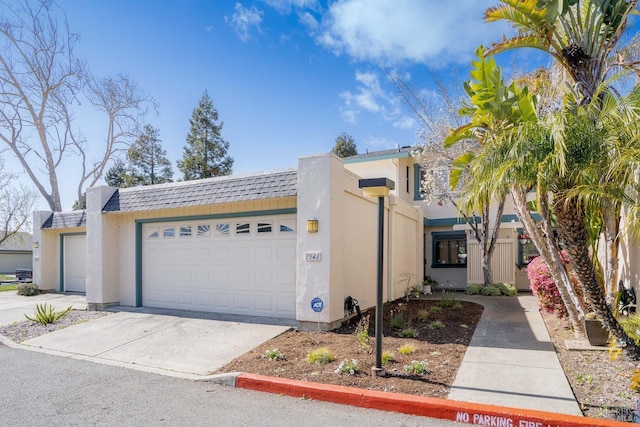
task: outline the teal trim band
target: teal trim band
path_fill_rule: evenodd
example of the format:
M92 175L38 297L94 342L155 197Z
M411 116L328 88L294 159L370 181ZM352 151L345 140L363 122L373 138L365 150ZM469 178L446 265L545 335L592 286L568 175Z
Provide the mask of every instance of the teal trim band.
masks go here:
M136 221L135 226L135 301L136 307L142 307L142 227L143 223Z
M429 219L425 217L424 220L424 225L433 227L438 226L450 226L458 224L463 224L467 223L463 219L454 217L452 218L447 218Z
M218 214L183 216L158 218L138 219L135 220L135 293L136 307L142 307L142 264L143 260L142 253L142 225L148 223L154 223L172 221L184 221L201 220L258 216L264 216L288 214L293 214L297 213L297 208L282 209L258 211L253 211L232 213Z
M513 214L509 214L507 215L503 215L502 218L502 222L512 222L510 221L520 222L520 221L517 215ZM531 214L534 221L539 221L543 218L536 212L532 212Z
M414 201L424 200L424 197L422 197L420 192L421 182L421 169L419 164L417 163L413 164L414 170Z
M369 156L361 157L350 159L343 159L345 164L358 163L373 161L392 159L399 158L406 158L411 157L411 152L401 152L397 153L375 156Z
M60 292L64 292L64 264L65 266L64 259L64 237L69 236L86 235L86 232L72 232L70 233L62 233L58 236L60 236L59 248L60 254L60 261L59 270L60 274L59 283L60 283L59 290Z
M258 211L254 211L230 213L218 214L199 215L187 216L167 217L159 218L137 219L134 221L137 223L153 223L171 221L180 221L203 220L212 219L233 218L255 216L275 215L288 214L293 214L297 213L297 208L285 208L287 209L282 209Z

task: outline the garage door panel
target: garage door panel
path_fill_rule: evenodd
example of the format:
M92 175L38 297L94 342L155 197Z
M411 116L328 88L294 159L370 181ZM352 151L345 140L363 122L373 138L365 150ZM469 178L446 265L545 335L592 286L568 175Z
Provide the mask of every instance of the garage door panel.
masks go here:
M236 295L238 294L234 295L233 300L234 308L239 311L243 311L247 312L252 311L252 307L251 302L252 298L248 295Z
M196 294L196 298L195 302L196 308L198 308L202 307L206 308L212 305L211 297L209 293L205 293L199 292Z
M232 294L216 294L214 298L214 305L215 311L228 312L232 311Z
M278 262L295 262L296 252L296 248L294 243L294 245L282 243L278 245Z
M202 222L188 221L143 225L142 283L143 305L167 308L280 317L295 318L295 281L296 255L295 216L274 216L264 219L254 218L238 221L208 221ZM269 222L273 227L264 227L259 234L256 225ZM237 234L237 224L244 225L239 231L246 231L248 223L249 233ZM151 238L153 228L160 231L155 238ZM180 235L188 230L192 231L191 235ZM288 225L282 229L278 221Z
M182 305L193 306L194 299L195 295L191 292L180 292L179 296L180 298L180 304Z
M211 254L211 250L209 247L199 246L196 250L194 254L194 262L197 264L210 261L212 257Z

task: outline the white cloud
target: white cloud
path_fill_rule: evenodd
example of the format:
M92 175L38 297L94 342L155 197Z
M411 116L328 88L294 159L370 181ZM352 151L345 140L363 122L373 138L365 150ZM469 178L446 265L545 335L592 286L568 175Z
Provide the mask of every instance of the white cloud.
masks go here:
M355 123L362 112L378 115L385 121L390 123L395 127L401 129L409 129L414 127L415 123L414 119L410 116L406 115L399 100L393 92L386 91L382 86L378 74L373 72L363 72L357 71L355 77L358 84L356 91L343 91L340 95L344 103L341 112L345 121L351 123Z
M294 9L314 9L314 10L318 8L318 0L263 0L266 4L272 7L282 14L286 14L290 13Z
M506 27L496 24L484 24L482 18L486 8L495 4L496 0L453 1L429 0L403 0L399 1L377 0L338 0L331 4L323 22L324 30L316 37L319 43L339 53L345 53L358 60L380 62L391 64L406 61L424 63L431 65L451 63L467 62L479 44L488 44L492 41L499 40Z
M310 12L306 11L299 14L299 19L302 24L309 29L313 31L314 30L318 29L319 25L320 25L316 18L310 13Z
M263 12L254 6L250 8L246 8L240 3L236 3L235 6L234 12L230 19L225 16L225 20L230 23L235 30L242 41L246 42L251 39L251 31L254 29L259 32L262 19Z

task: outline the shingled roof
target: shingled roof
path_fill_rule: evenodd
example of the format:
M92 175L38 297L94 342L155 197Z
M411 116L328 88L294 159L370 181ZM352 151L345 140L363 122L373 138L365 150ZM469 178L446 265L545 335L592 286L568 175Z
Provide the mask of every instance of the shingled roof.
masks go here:
M120 189L116 191L103 208L103 212L128 212L159 209L189 207L223 203L286 197L297 195L297 169L285 169L282 170L243 175L234 175L197 180Z
M42 226L43 229L58 229L76 227L82 227L86 226L86 212L83 210L75 210L77 211L61 212L53 212L50 217L46 220Z
M17 232L17 233L9 237L0 244L0 251L15 252L32 252L32 234L25 232ZM0 230L0 236L4 236L4 232Z

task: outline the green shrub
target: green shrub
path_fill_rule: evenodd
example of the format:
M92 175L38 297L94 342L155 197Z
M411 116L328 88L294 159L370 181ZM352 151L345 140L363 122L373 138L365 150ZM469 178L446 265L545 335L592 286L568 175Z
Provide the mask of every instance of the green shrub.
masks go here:
M337 373L345 373L351 375L355 375L358 371L358 367L357 360L353 359L351 361L345 360L342 361L339 365L334 372Z
M398 352L401 354L406 355L411 354L415 352L415 346L411 344L407 343L408 344L404 344L398 348Z
M466 294L469 295L480 295L484 286L483 284L469 284L467 285Z
M435 314L443 312L442 311L442 307L437 305L433 305L435 306L431 306L429 310L431 313L435 313Z
M18 295L29 296L38 295L39 293L39 289L37 284L33 283L23 283L19 285L18 284L17 293Z
M431 372L427 369L426 364L426 362L414 361L412 361L410 365L405 365L404 367L405 371L409 374L416 375L423 375L428 374Z
M500 296L501 292L499 288L493 285L487 285L482 288L481 293L484 296Z
M500 290L501 294L501 295L510 296L516 296L517 294L517 289L513 285L506 283L499 283L494 285Z
M307 359L309 363L324 364L329 363L337 359L332 351L325 347L322 347L315 350L308 354Z
M401 336L407 338L414 338L418 336L418 334L416 330L412 328L404 328L400 333Z
M417 317L419 321L424 321L428 319L429 313L427 310L420 310L417 315Z
M60 312L56 312L52 304L45 303L36 305L36 310L33 318L25 314L25 316L28 320L45 325L54 323L61 318L67 314L72 308L72 306L70 306L66 309Z
M429 328L433 330L436 329L441 329L445 327L444 323L438 320L431 322L428 326Z
M442 294L442 297L440 303L439 302L440 307L445 308L451 308L455 306L457 301L455 300L455 296L446 292Z
M395 361L395 357L393 353L392 352L388 350L384 350L382 354L382 358L381 360L383 365L385 365L391 362L393 362Z
M390 322L390 327L393 329L402 329L405 327L404 316L402 312L400 312L391 317Z
M269 360L284 360L284 355L276 348L272 349L269 349L265 351L265 357Z

